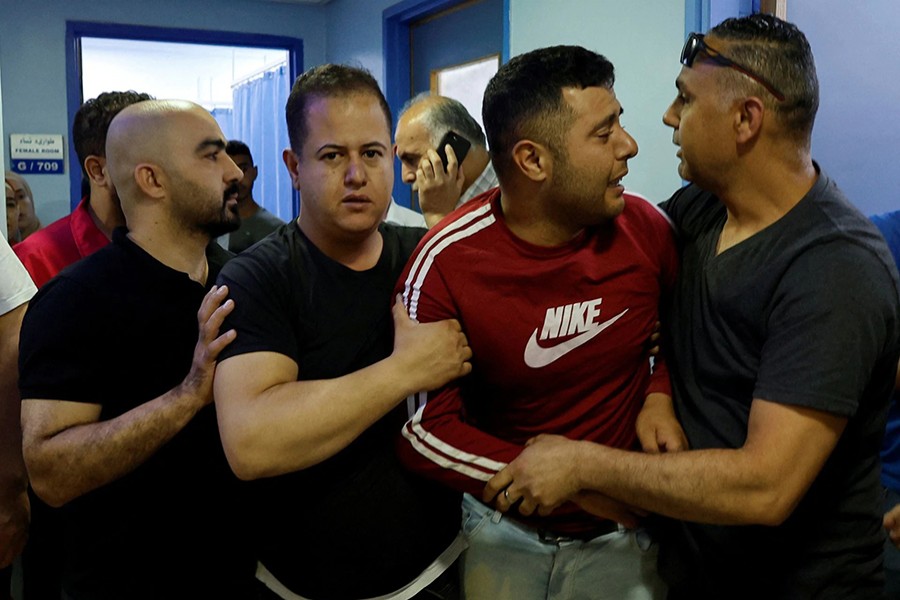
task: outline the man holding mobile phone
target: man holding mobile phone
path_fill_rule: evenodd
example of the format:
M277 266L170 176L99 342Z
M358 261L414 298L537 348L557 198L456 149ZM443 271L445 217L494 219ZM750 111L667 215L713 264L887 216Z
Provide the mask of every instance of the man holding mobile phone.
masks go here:
M423 93L412 98L402 109L395 134L394 152L401 162L403 181L411 185L417 193L421 210L429 227L434 225L450 212L480 194L498 186L498 180L491 164L482 128L461 103L451 98Z

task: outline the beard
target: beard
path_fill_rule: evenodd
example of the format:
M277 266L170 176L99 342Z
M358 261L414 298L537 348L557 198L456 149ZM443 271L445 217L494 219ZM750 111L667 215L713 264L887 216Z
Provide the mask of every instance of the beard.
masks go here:
M229 206L228 201L233 199L238 190L237 183L230 185L220 197L211 195L209 191L191 182L182 182L180 188L183 193L179 194L180 200L175 203L174 208L178 220L189 230L203 234L211 239L215 238L238 229L240 225L240 216L236 202Z
M589 227L602 225L611 221L621 213L624 205L619 202L611 204L607 198L607 187L599 187L604 182L595 180L592 173L583 171L570 163L568 155L557 159L553 191L556 200L557 210L577 227Z
M234 183L226 189L223 195L220 213L218 219L206 222L204 226L206 232L212 239L231 232L237 230L240 226L241 222L236 195L239 191L238 184ZM232 197L236 201L229 207L228 202Z

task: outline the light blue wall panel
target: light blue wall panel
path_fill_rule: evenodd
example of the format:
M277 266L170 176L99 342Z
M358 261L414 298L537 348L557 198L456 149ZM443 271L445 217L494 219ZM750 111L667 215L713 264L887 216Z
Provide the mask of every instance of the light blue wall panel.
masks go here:
M626 2L615 0L561 0L557 3L539 0L510 0L510 51L513 56L535 48L558 44L578 44L605 55L616 67L616 92L625 111L623 123L639 144L639 155L629 163L630 172L624 184L654 201L664 200L681 185L676 169L675 147L671 143L671 130L662 124L662 115L675 95L674 81L680 69L679 56L684 39L685 17L685 3L668 0L645 0Z
M554 2L539 0L510 0L510 55L543 46L557 44L580 44L607 55L617 67L617 92L626 110L625 123L640 145L640 154L631 163L631 173L626 180L627 186L655 200L665 199L681 184L676 171L675 147L671 145L671 132L661 124L662 114L675 95L674 80L679 69L678 56L684 38L685 4L669 0L641 0L637 2L622 2L615 0L561 0ZM381 53L382 35L379 23L384 9L400 3L387 0L356 1L352 0L332 0L330 8L327 49L328 60L339 62L355 62L369 68L383 85L384 62Z
M787 19L797 24L807 35L815 56L820 84L820 105L813 136L813 156L864 213L873 214L900 209L900 36L900 3L895 0L867 0L863 2L848 2L841 0L789 0Z

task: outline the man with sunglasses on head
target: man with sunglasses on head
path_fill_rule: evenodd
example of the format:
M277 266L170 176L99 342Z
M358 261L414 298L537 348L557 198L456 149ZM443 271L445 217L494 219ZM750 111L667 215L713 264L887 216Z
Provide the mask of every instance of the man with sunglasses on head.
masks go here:
M818 86L812 54L805 36L794 26L766 14L726 20L705 36L692 34L684 49L676 99L663 116L679 149L679 174L691 182L664 204L680 233L683 262L666 336L676 411L692 449L681 453L643 454L549 436L536 438L517 459L488 483L484 497L523 497L522 509L549 512L568 498L596 492L678 520L670 520L660 551L660 573L670 586L670 598L881 598L883 584L881 515L878 453L900 349L897 272L883 240L810 156L811 133L818 102Z

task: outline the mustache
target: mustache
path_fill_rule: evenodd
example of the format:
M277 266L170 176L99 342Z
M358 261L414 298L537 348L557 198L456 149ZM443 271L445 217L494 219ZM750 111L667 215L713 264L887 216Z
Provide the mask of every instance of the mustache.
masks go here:
M230 196L235 195L239 192L239 188L237 183L235 182L226 189L223 195L223 202L227 200Z

